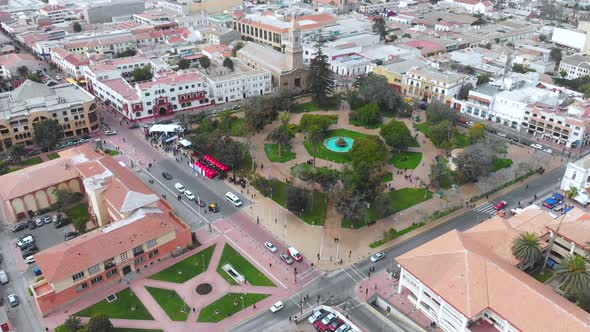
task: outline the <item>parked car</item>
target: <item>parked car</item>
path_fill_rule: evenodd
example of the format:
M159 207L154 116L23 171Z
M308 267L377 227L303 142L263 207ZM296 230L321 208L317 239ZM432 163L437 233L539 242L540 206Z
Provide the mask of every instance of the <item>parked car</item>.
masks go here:
M385 257L385 254L383 252L379 252L375 254L369 259L374 263L377 262L381 260Z
M555 206L553 209L553 211L558 212L560 213L564 211L565 207L564 205L557 205L559 206Z
M34 241L34 237L30 234L25 234L24 236L19 238L17 244L20 248L21 247L27 244L35 242Z
M1 284L5 284L9 282L8 276L6 272L4 270L0 270L0 282Z
M219 211L219 209L217 203L216 203L212 202L214 203L209 204L208 209L210 211L214 213L220 212Z
M288 250L289 255L294 259L299 262L303 260L303 258L301 254L300 254L298 250L293 247L289 247Z
M237 110L241 108L241 106L239 105L235 105L231 107L231 110Z
M78 232L74 231L72 232L70 232L66 233L64 237L65 241L66 241L76 238L79 234Z
M61 220L61 215L57 214L52 217L52 222L55 223L59 222L60 218Z
M29 249L30 248L35 247L36 249L36 246L34 242L32 242L30 243L24 244L23 246L19 247L21 251L22 252L23 252Z
M133 129L138 128L141 126L137 123L135 123L131 124L128 128L129 129Z
M284 306L282 302L280 301L277 302L271 306L270 311L274 313L279 311L279 310L283 309Z
M167 180L171 180L173 178L171 174L165 171L163 173L162 171L162 176Z
M39 218L38 217L35 221L36 226L39 227L43 226L44 224L44 222Z
M8 302L11 307L15 307L18 306L19 303L18 298L16 294L11 294L9 295L8 296Z
M184 186L180 183L176 183L174 186L176 190L180 193L184 193L185 189L186 190Z
M505 208L507 204L507 202L503 200L503 201L498 202L494 207L495 210L501 210Z
M343 325L340 325L336 331L337 332L347 332L350 328L351 327L346 324L341 324Z
M342 319L338 318L332 322L328 325L328 330L331 331L336 331L337 328L343 324L344 324L344 321Z
M289 255L285 253L281 253L280 256L280 257L285 263L290 265L293 264L293 260Z
M50 224L52 221L50 216L45 216L43 220L45 224Z
M308 318L308 322L311 324L315 323L315 322L326 314L326 311L322 309L321 309L314 311Z
M69 224L71 224L70 223L69 219L62 219L60 218L58 222L54 224L54 226L57 230L57 228L61 228Z
M543 150L543 151L549 154L552 154L552 149L548 148L544 149Z
M33 255L39 252L39 249L35 246L36 247L32 247L26 250L22 253L22 258L25 259L28 257Z
M196 197L191 191L187 190L186 191L185 189L184 194L189 200L193 201L197 198Z
M117 133L117 132L113 130L107 130L105 133L106 136L110 136L118 134Z
M265 247L270 251L273 253L277 251L277 247L273 244L272 243L267 241L267 242L264 243Z
M500 137L505 138L508 136L506 134L502 132L498 132L497 135Z
M535 143L534 143L530 145L532 148L536 149L541 150L543 149L542 145Z
M27 224L25 223L18 223L14 225L12 229L12 232L18 232L27 229Z
M325 331L330 323L335 320L337 316L333 313L330 313L320 320L316 321L313 325L318 331L323 329Z
M30 264L36 263L35 262L34 256L29 256L24 259L25 263Z

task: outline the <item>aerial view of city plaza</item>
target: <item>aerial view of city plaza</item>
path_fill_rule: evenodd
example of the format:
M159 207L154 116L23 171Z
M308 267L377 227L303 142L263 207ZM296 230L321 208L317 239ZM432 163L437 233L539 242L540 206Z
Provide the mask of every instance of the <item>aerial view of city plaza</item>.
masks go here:
M0 332L162 332L215 331L380 332L386 331L505 332L590 332L590 0L0 0Z

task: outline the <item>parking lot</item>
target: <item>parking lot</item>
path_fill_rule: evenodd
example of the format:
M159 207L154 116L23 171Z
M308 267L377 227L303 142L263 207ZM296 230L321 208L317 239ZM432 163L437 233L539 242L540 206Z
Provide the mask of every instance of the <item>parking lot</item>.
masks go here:
M26 229L13 233L14 245L16 248L16 243L20 237L30 234L34 237L35 244L39 249L41 251L63 242L65 234L74 230L72 224L59 228L55 228L55 223L52 222L47 224L43 223L43 226L38 226L33 229ZM57 214L54 212L32 218L34 222L38 218L42 220L46 215L52 218Z

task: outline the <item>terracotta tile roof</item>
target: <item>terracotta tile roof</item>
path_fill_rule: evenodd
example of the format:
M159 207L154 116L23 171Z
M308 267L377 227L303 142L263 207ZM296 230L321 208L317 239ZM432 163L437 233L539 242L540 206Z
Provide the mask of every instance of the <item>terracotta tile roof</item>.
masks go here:
M590 241L590 215L581 209L579 208L575 208L564 215L560 228L559 224L562 218L560 217L552 220L546 227L554 231L556 231L559 226L558 234L570 241L575 242L577 246L586 247L586 242Z
M126 219L110 225L111 227L118 224L122 226L108 232L109 226L89 232L72 240L65 242L45 250L35 255L37 264L43 272L46 280L51 283L69 277L94 265L116 256L148 241L175 230L182 226L170 214L166 206L160 202L157 207L162 211L157 212L153 209L145 211L136 211Z
M511 256L509 249L514 238L519 233L501 218L493 218L463 233L454 230L419 247L397 258L397 262L470 320L486 309L491 310L507 320L521 331L590 331L590 315L557 293L550 287L542 284L520 270L515 265L515 259L507 256Z

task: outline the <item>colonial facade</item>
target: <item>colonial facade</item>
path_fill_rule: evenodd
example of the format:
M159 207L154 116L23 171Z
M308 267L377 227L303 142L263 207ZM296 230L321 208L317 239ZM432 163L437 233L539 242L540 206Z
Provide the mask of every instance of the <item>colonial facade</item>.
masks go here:
M459 73L451 72L442 72L426 68L410 69L404 76L402 84L402 90L404 94L410 98L427 101L437 100L450 106L453 100L457 95L461 87L465 84L470 83L474 86L476 85L476 79L471 76Z

